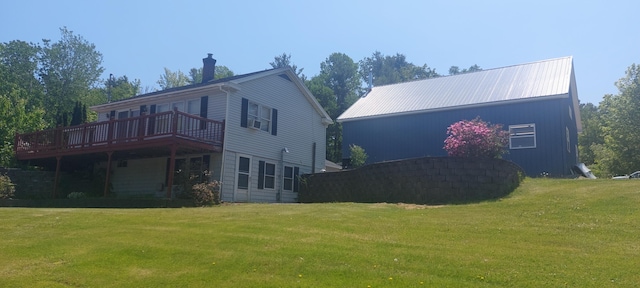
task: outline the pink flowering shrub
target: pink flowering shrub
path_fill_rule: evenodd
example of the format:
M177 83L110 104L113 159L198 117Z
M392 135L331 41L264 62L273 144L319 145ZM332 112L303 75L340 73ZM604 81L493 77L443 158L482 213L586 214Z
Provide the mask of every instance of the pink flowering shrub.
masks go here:
M473 120L464 120L454 123L447 128L448 137L444 141L445 144L443 148L447 151L449 156L463 157L500 158L502 154L506 152L506 147L508 143L508 132L502 129L502 125L498 124L494 125L483 121L478 117Z

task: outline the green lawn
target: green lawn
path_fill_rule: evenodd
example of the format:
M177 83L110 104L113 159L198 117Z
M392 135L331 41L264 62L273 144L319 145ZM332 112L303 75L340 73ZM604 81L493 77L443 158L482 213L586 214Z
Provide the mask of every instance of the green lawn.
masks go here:
M640 181L527 179L509 198L476 204L434 207L388 204L250 204L226 205L207 208L156 209L74 209L0 208L0 286L5 287L566 287L635 287L640 281Z

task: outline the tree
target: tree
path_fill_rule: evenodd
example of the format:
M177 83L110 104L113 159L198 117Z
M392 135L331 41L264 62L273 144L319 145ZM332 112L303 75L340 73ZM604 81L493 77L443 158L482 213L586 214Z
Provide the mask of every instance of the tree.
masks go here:
M325 85L333 90L337 99L338 112L342 113L358 99L358 90L360 87L360 80L358 77L358 66L348 55L341 53L332 53L325 61L321 63L321 69L320 74L323 75L325 81Z
M37 71L39 47L34 44L21 41L13 41L6 43L0 43L0 116L0 161L0 166L9 166L15 163L13 150L15 133L22 133L44 128L45 126L43 118L45 112L43 108L42 101L44 90L35 76Z
M438 77L439 76L434 69L429 68L426 64L419 66L413 64L406 61L405 55L398 53L393 56L386 56L377 50L371 57L367 57L359 62L359 75L366 84L369 80L369 74L371 73L373 77L373 85L376 86L399 83L409 81L423 79Z
M44 89L36 77L38 70L38 59L41 48L35 44L17 40L6 43L0 43L0 65L5 66L5 72L3 78L0 83L13 83L17 85L28 92L27 99L28 105L37 106L42 106L42 102L44 93Z
M50 40L43 39L43 45L39 59L40 65L39 72L46 94L44 103L46 107L46 116L51 126L57 115L68 115L75 101L83 101L89 94L90 89L96 85L104 69L101 65L102 61L102 54L96 51L94 44L88 42L82 37L63 27L61 31L61 39L53 44Z
M128 98L138 95L141 91L141 80L137 79L130 81L126 75L118 77L114 77L106 80L104 84L107 90L106 93L111 95L111 101L117 101Z
M454 123L447 128L448 137L444 141L445 145L443 148L447 151L449 156L462 157L500 158L502 154L506 152L506 147L508 143L508 132L502 129L502 125L496 124L495 126L483 121L478 117L473 120L464 120Z
M295 64L291 63L291 55L286 53L281 54L283 55L279 55L274 57L274 61L269 63L271 67L275 69L279 68L290 67L298 77L304 81L305 79L306 81L306 76L302 73L304 69L305 68L302 68L298 69L298 68Z
M337 98L331 88L326 85L326 80L324 79L326 75L322 74L315 76L305 83L309 90L315 97L319 103L332 119L336 119L338 115L337 102ZM326 159L336 162L341 161L341 158L338 153L342 147L337 146L336 135L335 130L336 128L335 123L328 127L326 135Z
M329 88L335 96L336 104L336 108L334 114L330 116L334 119L342 113L357 100L360 86L360 80L358 76L358 65L349 57L345 54L341 53L332 53L325 61L321 63L321 70L317 81L321 81L323 85ZM340 123L335 122L327 128L327 158L334 162L342 162L342 128ZM333 101L326 101L327 105Z
M350 147L350 163L352 168L358 168L364 166L368 157L368 156L363 148L357 145L353 144L352 144L348 147Z
M338 118L336 117L339 116L337 106L337 98L335 94L331 88L326 85L325 75L321 75L315 76L309 80L305 82L306 86L315 97L319 103L332 119Z
M6 81L9 77L6 65L0 64L0 116L0 147L0 166L9 166L15 163L13 150L15 133L23 133L29 131L41 129L45 127L45 123L43 120L45 110L38 106L32 106L28 104L29 92L18 84Z
M162 91L163 90L171 88L184 86L189 84L195 79L191 79L182 72L183 71L178 70L174 72L169 69L165 67L164 70L164 74L160 74L160 78L157 82ZM200 79L202 77L200 72Z
M451 66L449 70L449 75L454 75L467 73L481 71L482 69L481 67L476 64L475 64L466 69L460 70L458 66Z
M603 127L604 145L595 150L595 161L602 166L601 169L604 173L617 174L629 173L638 169L640 165L640 150L636 149L640 141L640 132L637 128L637 120L640 119L640 65L632 64L627 70L625 76L615 83L619 91L619 95L605 95L599 107L602 113L602 117L605 127Z
M604 144L603 128L603 122L600 109L592 103L580 103L580 112L582 123L582 133L578 134L578 139L580 155L580 161L588 165L592 165L596 163L596 159L594 149L598 151L597 145L601 145ZM594 174L598 171L592 167Z
M72 114L72 118L70 124L70 126L79 125L87 122L87 106L82 104L79 100L75 104Z
M215 69L214 74L214 79L221 79L229 77L234 76L234 72L232 71L227 67L222 65L218 65ZM189 84L197 84L202 82L202 78L203 68L191 68L189 71Z

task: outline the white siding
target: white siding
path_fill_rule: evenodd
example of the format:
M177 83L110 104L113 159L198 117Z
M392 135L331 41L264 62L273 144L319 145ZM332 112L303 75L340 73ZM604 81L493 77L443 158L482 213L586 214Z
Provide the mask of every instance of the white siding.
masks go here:
M283 166L281 160L286 165L300 168L300 175L324 169L325 157L325 139L326 129L318 112L296 84L279 75L262 76L239 80L236 84L241 89L230 93L230 103L227 103L227 95L214 86L206 90L177 92L173 95L163 94L139 98L98 107L98 121L108 121L107 110L139 109L140 105L152 105L199 98L208 95L208 118L219 121L226 120L224 154L211 154L211 169L214 179L221 179L221 197L223 201L235 201L234 196L236 181L236 161L238 154L252 156L249 195L249 202L275 202L277 193L281 189ZM114 168L115 172L112 178L115 192L119 195L160 194L166 190L159 191L164 183L167 157L149 159L128 160L128 168ZM277 135L240 126L242 97L263 105L278 110ZM258 174L258 165L261 160L276 164L276 187L272 190L257 190ZM297 202L297 193L283 192L283 202ZM316 147L315 159L312 158L314 142ZM289 153L281 153L284 147L288 148ZM315 168L311 166L315 160Z
M277 75L272 75L241 83L241 90L233 93L230 98L229 109L229 118L227 119L226 134L225 180L229 181L235 178L235 153L242 153L252 155L252 175L250 187L250 202L275 202L277 192L282 182L282 166L280 162L283 155L282 149L286 147L290 153L284 153L284 160L286 165L300 167L301 174L312 172L313 143L316 142L316 172L324 168L325 148L325 137L326 129L321 122L321 117L294 83ZM240 127L242 97L254 102L278 110L278 124L276 137L264 131ZM258 163L261 159L276 164L276 190L257 190ZM232 181L231 185L225 184L223 190L227 199L232 194L236 183ZM297 193L288 193L283 195L283 201L290 202L297 200Z
M147 97L133 98L129 101L123 101L120 103L113 103L113 108L101 108L101 110L95 110L98 114L98 122L110 120L108 116L111 110L121 111L130 110L139 110L141 105L146 105L149 110L151 105L153 105L184 101L186 106L186 101L190 100L199 99L204 96L208 96L208 106L207 118L219 121L222 121L225 117L226 105L226 94L220 91L215 87L210 87L212 88L202 91L189 91L181 93L175 97L168 98L164 97L152 96Z
M226 109L226 94L218 94L213 96L209 96L208 103L208 109L207 118L218 121L221 121L225 119Z
M112 161L112 168L111 181L113 189L112 191L117 197L138 196L156 196L163 197L167 194L165 185L167 157L152 158L146 159L136 159L126 160L128 167L118 167L118 161ZM221 154L208 154L211 156L209 170L213 172L212 179L219 179L221 167ZM181 156L177 159L201 156L202 154L197 155ZM107 164L103 162L98 167L103 167Z
M163 191L164 186L166 167L166 158L153 158L151 159L137 159L127 160L127 167L117 167L118 161L112 161L112 169L111 180L113 191L117 197L125 196L153 196L157 193Z
M221 180L221 200L228 202L233 202L234 200L235 179L236 169L236 153L230 152L224 152L224 161L223 174Z

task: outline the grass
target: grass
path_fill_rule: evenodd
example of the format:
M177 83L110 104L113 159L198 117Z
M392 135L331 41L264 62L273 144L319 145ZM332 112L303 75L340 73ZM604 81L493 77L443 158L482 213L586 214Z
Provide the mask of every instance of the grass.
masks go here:
M640 211L640 181L527 179L510 197L497 201L474 204L431 207L413 205L336 203L330 204L243 204L201 208L162 209L78 209L0 208L0 286L5 287L612 287L631 287L640 283Z

